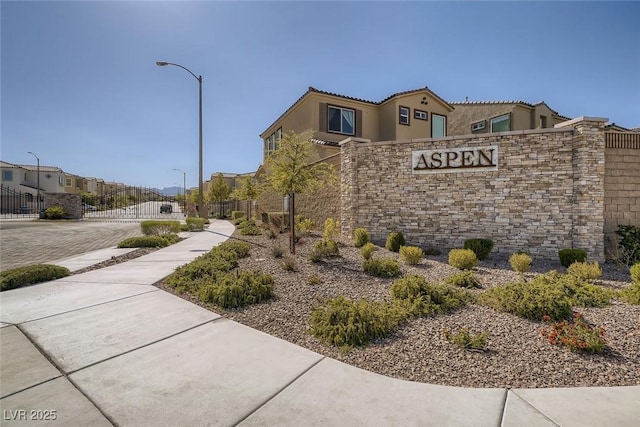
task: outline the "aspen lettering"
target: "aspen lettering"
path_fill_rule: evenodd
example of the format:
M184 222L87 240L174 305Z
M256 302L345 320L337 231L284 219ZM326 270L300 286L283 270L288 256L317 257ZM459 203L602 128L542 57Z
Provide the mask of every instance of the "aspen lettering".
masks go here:
M458 169L482 169L497 170L497 146L491 146L488 147L434 150L417 151L413 153L413 171L436 172L439 170Z

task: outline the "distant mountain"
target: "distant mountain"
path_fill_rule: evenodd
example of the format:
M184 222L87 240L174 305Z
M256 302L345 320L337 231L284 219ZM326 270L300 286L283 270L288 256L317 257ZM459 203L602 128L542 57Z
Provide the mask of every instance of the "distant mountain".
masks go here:
M183 190L182 187L177 187L173 186L175 187L166 187L162 189L157 189L160 193L164 195L169 196L181 195Z

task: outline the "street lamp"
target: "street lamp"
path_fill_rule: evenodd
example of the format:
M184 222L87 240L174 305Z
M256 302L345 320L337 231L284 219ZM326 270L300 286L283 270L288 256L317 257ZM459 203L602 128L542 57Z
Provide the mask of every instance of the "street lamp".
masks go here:
M180 169L176 168L175 168L172 170L182 172L183 174L183 213L186 217L186 172Z
M32 155L36 158L37 162L37 207L38 215L40 212L40 162L38 156L34 153L30 151L27 153Z
M206 214L207 210L203 202L203 144L202 121L202 76L197 76L187 68L181 65L174 63L163 61L157 61L155 65L162 66L172 65L183 69L192 75L199 82L199 183L198 204L199 216L202 218L207 218Z

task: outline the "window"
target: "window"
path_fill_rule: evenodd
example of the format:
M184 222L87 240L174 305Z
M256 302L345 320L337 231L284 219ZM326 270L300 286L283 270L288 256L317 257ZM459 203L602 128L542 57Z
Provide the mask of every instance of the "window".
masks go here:
M446 116L437 115L432 113L432 120L431 133L432 138L442 137L446 136Z
M506 115L499 116L491 119L490 124L490 132L502 132L510 130L510 114L504 114Z
M539 127L542 128L547 128L547 117L542 115L540 117Z
M3 170L2 173L2 180L5 181L13 181L13 171L11 170Z
M65 178L65 186L67 187L71 187L72 185L72 179L70 178Z
M486 125L486 121L485 120L471 124L471 130L472 132L480 130L485 129Z
M279 145L282 138L282 128L280 127L268 137L265 139L264 146L264 153L265 157L269 156L279 148Z
M399 124L408 125L410 125L410 121L409 114L410 111L408 107L399 106Z
M428 113L425 111L415 109L414 112L414 118L421 120L428 120Z
M58 180L60 186L63 186L64 182L63 180L63 176L61 175L59 175Z
M350 109L332 106L328 106L328 131L350 135L355 135L355 114L354 110Z

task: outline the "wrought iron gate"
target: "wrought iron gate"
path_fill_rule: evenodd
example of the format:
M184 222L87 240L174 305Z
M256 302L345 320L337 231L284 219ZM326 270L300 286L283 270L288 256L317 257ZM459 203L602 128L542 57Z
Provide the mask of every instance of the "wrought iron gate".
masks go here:
M183 205L177 202L173 196L165 196L156 189L144 187L124 186L107 193L97 194L82 194L82 212L84 218L113 218L132 219L159 218L173 219L184 218Z

